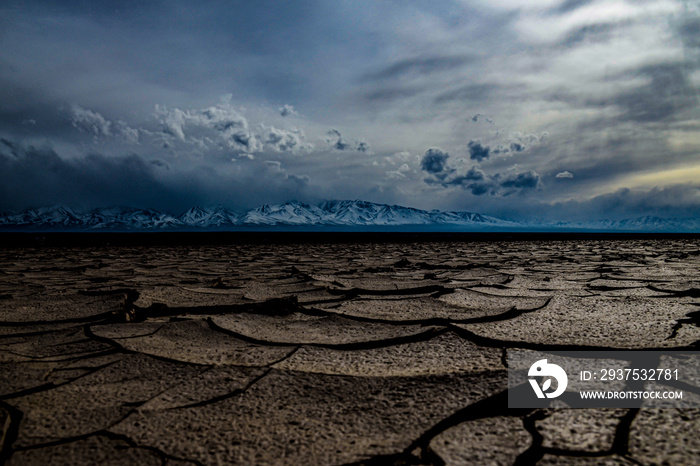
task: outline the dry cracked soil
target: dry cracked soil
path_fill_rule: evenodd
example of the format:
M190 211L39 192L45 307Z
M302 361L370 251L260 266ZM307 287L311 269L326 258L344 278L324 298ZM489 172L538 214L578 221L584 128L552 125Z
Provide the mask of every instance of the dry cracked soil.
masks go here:
M43 464L159 465L212 464L624 464L698 464L700 460L700 409L507 409L506 352L511 348L541 350L594 349L696 349L700 338L700 245L697 240L641 239L635 240L374 243L252 244L194 246L48 247L0 249L0 462L12 465ZM700 387L685 387L697 395Z

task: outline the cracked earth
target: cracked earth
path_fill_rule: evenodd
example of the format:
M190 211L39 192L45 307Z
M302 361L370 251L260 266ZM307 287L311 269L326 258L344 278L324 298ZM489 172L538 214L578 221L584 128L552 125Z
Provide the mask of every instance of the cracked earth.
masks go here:
M269 244L187 247L38 248L0 249L0 462L12 465L41 464L204 464L697 464L700 460L700 409L507 409L506 351L511 348L540 350L697 349L700 333L700 245L692 240L576 241L453 242L334 244ZM700 387L689 385L685 388L698 395Z

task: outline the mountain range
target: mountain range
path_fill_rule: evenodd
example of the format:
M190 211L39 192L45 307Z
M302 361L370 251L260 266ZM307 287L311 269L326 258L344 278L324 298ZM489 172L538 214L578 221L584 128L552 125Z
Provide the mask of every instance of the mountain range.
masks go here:
M377 229L438 231L539 230L552 231L563 230L700 232L700 218L663 218L651 216L620 220L602 220L591 222L517 222L470 212L423 210L402 206L381 204L358 200L326 201L316 205L299 202L289 202L273 205L265 205L243 212L235 212L220 206L213 208L194 207L178 216L157 210L113 207L82 211L75 210L65 206L46 207L26 210L21 212L0 214L0 229L18 231L84 230L91 231L194 230L291 229L297 228L317 230L360 229Z

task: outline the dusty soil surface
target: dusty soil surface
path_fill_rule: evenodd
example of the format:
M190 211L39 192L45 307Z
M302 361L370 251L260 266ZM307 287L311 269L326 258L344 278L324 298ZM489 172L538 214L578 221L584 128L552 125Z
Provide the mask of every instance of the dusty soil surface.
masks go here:
M697 464L700 454L700 410L599 409L595 410L542 409L508 410L505 353L510 348L547 350L695 348L700 338L700 243L690 240L564 241L246 245L189 247L33 248L0 250L0 464L168 464Z

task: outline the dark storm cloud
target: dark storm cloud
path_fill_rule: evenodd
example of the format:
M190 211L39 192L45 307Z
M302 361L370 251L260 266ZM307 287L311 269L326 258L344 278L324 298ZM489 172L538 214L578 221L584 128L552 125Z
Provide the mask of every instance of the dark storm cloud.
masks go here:
M453 186L457 186L477 196L489 194L494 196L505 197L510 196L514 194L532 190L540 186L540 175L533 171L503 175L500 174L490 175L475 167L471 167L464 175L458 175L441 180L440 184L446 187Z
M488 182L476 182L469 184L467 188L470 190L473 195L479 196L493 192L493 185Z
M487 121L489 123L494 123L492 119L487 117L486 115L480 114L475 114L471 119L471 121L476 122L478 122L480 119L483 120Z
M423 180L429 185L440 185L447 188L456 186L477 196L488 194L500 196L508 196L515 193L540 187L540 175L533 171L503 175L499 174L489 175L475 165L464 173L460 174L448 164L449 154L437 148L429 148L421 161L421 169L431 175Z
M434 175L441 175L448 171L447 168L447 161L450 155L438 148L429 148L426 152L421 161L421 168L422 170Z
M364 153L369 153L371 152L371 148L369 144L365 141L359 141L357 145L357 151Z
M525 150L525 148L521 143L517 142L512 142L510 145L510 150L514 152L521 152Z
M490 154L490 146L484 146L478 141L471 140L468 144L470 159L480 162L489 158Z
M279 162L256 165L251 163L241 167L240 171L204 165L177 170L160 160L147 160L136 154L123 157L110 157L96 153L68 159L61 158L51 147L24 147L3 138L0 142L0 171L2 178L0 185L0 210L12 210L60 204L81 208L102 207L116 205L144 208L154 208L176 213L198 204L220 204L232 207L251 207L268 199L279 201L295 198L302 199L309 182L308 177L286 173Z
M344 140L341 133L335 129L331 129L326 132L329 137L328 142L331 148L338 151L342 151L350 149L351 145Z
M530 189L538 187L540 183L540 175L533 171L528 171L521 173L508 175L499 180L499 185L503 188L514 188L519 189L523 188Z
M331 129L327 131L327 137L326 141L328 145L332 150L339 151L356 150L356 151L368 154L372 154L371 148L368 142L362 140L352 144L346 141L338 129Z
M142 206L154 206L168 207L185 200L186 195L175 189L164 186L155 175L154 167L135 155L114 159L95 154L72 160L63 160L52 148L38 148L31 146L25 149L15 146L12 150L13 156L0 155L0 165L3 179L0 198L0 206L1 210L60 204L79 206L89 203L94 207L101 205L123 204L127 205L138 203Z
M295 109L292 105L285 105L281 107L280 106L279 111L281 116L284 117L290 116L294 116L298 115L298 114Z
M497 186L493 179L480 169L476 167L471 167L465 174L456 176L445 181L443 185L448 186L458 186L465 190L470 191L473 195L478 196L495 192Z

